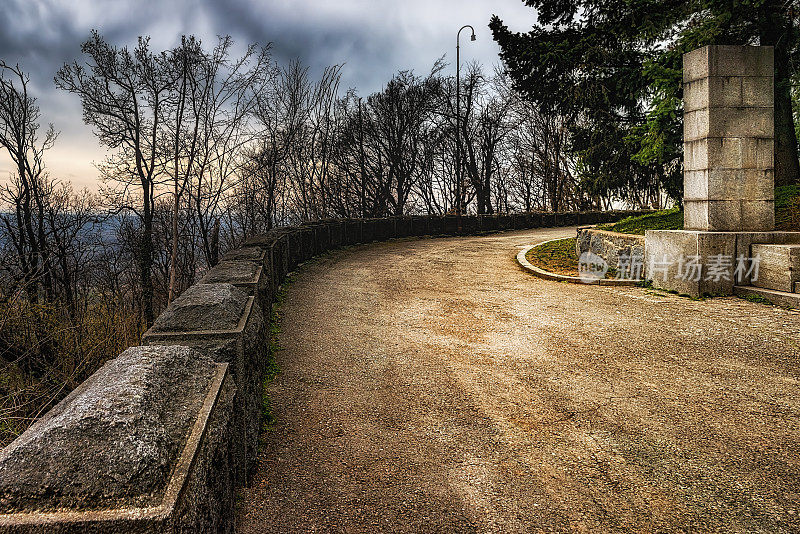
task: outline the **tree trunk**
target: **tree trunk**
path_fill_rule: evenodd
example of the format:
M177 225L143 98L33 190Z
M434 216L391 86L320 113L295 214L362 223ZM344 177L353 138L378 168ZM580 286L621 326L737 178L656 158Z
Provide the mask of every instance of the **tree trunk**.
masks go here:
M177 173L177 164L176 166L176 174L174 186L174 199L172 218L172 238L170 260L169 285L168 290L168 303L171 303L175 296L177 280L178 241L178 236L179 226L178 221L180 205L179 204L179 191Z
M142 236L142 240L139 261L141 282L142 286L142 310L145 327L148 328L154 323L154 311L153 302L154 290L152 276L153 252L152 234L153 230L153 216L150 206L150 199L146 192L144 201L144 205Z
M775 131L774 160L775 187L797 183L800 176L800 164L798 160L798 144L793 119L791 95L790 91L791 85L788 47L793 43L787 43L792 33L791 22L776 2L765 2L759 15L760 37L760 44L775 47L774 127Z
M780 186L797 183L800 176L800 165L798 161L798 146L793 119L792 104L790 90L791 84L789 76L789 58L784 46L778 45L775 51L776 67L774 117L775 139L775 159L774 163L775 185Z
M219 240L220 228L221 222L219 218L215 218L210 240L210 245L209 266L212 267L219 263Z

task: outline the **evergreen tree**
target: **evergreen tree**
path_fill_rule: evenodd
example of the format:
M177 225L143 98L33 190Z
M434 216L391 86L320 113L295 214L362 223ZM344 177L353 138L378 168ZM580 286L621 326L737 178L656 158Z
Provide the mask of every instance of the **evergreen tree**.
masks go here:
M666 0L526 0L527 5L537 10L538 22L528 33L512 33L496 15L489 24L515 87L544 108L557 109L572 118L572 149L579 158L585 188L618 193L618 197L630 199L630 187L651 188L655 183L676 199L681 194L682 116L682 53L709 44L771 45L775 47L775 177L777 186L797 182L800 175L796 137L792 114L791 83L798 53L797 8L795 1L753 0L736 1L708 0L682 1Z

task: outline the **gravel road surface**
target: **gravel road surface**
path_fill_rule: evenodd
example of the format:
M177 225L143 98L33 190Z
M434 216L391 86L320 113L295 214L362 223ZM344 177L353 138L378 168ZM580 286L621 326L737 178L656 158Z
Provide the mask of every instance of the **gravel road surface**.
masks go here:
M800 531L800 314L732 297L695 301L642 288L615 288L565 284L537 279L517 267L514 255L525 245L575 234L574 227L502 233L483 237L398 240L337 251L304 265L288 290L277 358L282 372L267 388L277 422L265 435L258 471L240 503L238 525L240 532L419 532Z

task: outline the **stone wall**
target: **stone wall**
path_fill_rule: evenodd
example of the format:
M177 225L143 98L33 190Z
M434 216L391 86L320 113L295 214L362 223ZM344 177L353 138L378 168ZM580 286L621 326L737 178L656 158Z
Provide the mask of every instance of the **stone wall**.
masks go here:
M235 489L246 482L255 464L262 407L262 381L267 352L267 325L273 300L285 277L302 262L331 249L399 237L473 234L492 231L613 222L637 212L544 213L472 216L415 216L380 219L318 221L296 227L280 228L247 240L241 248L230 252L197 283L172 302L143 337L142 346L130 348L106 364L0 453L0 533L57 532L233 532Z
M591 252L603 258L609 266L619 273L625 272L628 278L639 279L644 275L643 270L645 254L645 236L619 233L588 227L582 227L577 229L576 251L579 258L584 252Z

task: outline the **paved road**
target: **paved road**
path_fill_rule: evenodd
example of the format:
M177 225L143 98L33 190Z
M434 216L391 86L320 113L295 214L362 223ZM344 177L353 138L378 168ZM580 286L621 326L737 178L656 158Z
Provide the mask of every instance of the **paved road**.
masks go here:
M800 315L731 297L698 302L641 288L606 288L541 281L518 269L513 256L524 245L574 233L574 229L548 229L479 237L395 241L339 251L307 264L289 289L278 360L283 373L268 387L278 423L267 433L258 472L240 507L239 528L245 533L325 531L362 532L672 531L677 530L800 531Z

